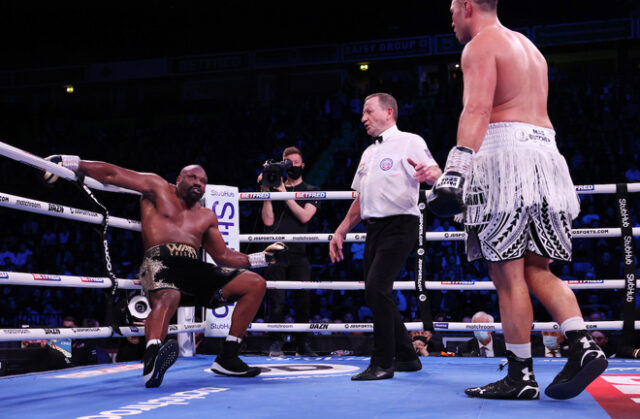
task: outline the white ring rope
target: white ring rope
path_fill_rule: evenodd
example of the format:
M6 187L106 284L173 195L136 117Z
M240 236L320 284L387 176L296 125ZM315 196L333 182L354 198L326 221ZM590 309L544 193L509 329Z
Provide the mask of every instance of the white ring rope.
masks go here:
M5 285L42 286L55 287L100 288L111 288L112 282L110 278L106 277L99 277L77 276L53 274L24 273L22 272L6 272L0 271L0 284ZM118 289L141 289L140 281L137 280L117 278Z
M54 327L52 328L31 328L9 329L0 329L0 341L46 340L57 339L82 339L105 338L115 337L111 327L64 328L63 328ZM179 325L169 325L168 333L171 334L191 332L205 332L205 323L188 323ZM144 336L144 327L132 326L119 326L123 336L127 337L134 336Z
M0 154L17 161L44 171L47 171L67 180L76 181L78 178L75 172L59 165L5 143L0 141ZM88 187L105 191L132 194L141 194L138 192L111 185L104 184L90 177L85 177L84 182Z
M373 323L256 323L252 323L246 331L257 332L316 332L320 331L333 332L373 332ZM502 323L473 323L451 322L434 322L434 331L457 332L466 332L478 330L497 331L502 330ZM599 322L585 322L587 330L622 330L623 321L601 321ZM532 331L553 330L559 330L560 328L558 324L554 322L539 322L532 325ZM423 322L404 322L407 330L412 331L423 330ZM635 321L635 330L640 329L640 321Z
M12 329L0 329L0 341L46 340L59 339L81 339L104 338L112 337L113 331L111 327L91 327L87 328L34 328ZM292 333L315 332L345 332L373 332L373 323L251 323L247 331L254 332L288 332ZM493 331L502 331L502 323L434 322L434 331L451 332L469 332L478 330ZM180 325L169 325L168 334L201 332L205 332L205 323L189 323ZM623 321L601 321L599 322L584 322L588 330L604 330L617 331L622 330ZM135 326L121 326L120 329L124 337L135 336L144 336L144 328ZM553 322L537 322L532 325L531 331L560 330L559 324ZM406 322L405 325L408 331L424 330L422 322ZM640 329L640 321L635 321L635 330Z
M102 214L92 211L70 207L60 205L26 198L4 193L0 193L0 206L14 209L24 211L84 222L95 224L101 224L104 218ZM124 229L136 231L141 231L141 222L113 216L109 216L109 226Z
M102 224L103 215L95 212L17 196L0 192L0 206L18 210L46 215L94 224ZM257 242L272 242L276 241L287 242L330 242L334 234L323 233L319 234L239 234L240 243ZM572 229L573 238L600 238L621 237L621 228L585 228L583 229ZM426 232L426 241L460 241L466 239L466 233L462 231L453 231L449 232ZM109 216L109 226L134 231L141 231L141 225L140 221L111 216ZM366 233L348 233L344 242L365 242ZM633 227L634 238L640 236L640 227Z
M0 271L0 285L12 285L89 288L111 288L111 280L106 277L94 277L16 272L8 272ZM267 281L267 288L272 289L303 290L364 290L364 281ZM494 283L487 281L468 280L470 281L425 281L425 287L429 290L495 290ZM625 279L595 279L593 280L578 280L564 281L571 289L624 289L626 285ZM142 289L139 280L117 278L119 289ZM393 285L393 290L415 290L415 283L411 281L396 281ZM640 279L635 282L640 289Z

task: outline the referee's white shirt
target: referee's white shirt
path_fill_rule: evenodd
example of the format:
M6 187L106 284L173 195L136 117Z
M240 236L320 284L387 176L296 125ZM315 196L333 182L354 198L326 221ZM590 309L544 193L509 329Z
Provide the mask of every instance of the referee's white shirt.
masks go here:
M424 163L427 167L437 165L430 152L424 140L419 135L400 131L395 125L382 133L383 140L372 144L364 151L351 187L360 193L361 219L376 218L405 214L419 216L419 210L417 206L419 194L419 182L412 177L415 171L406 159L410 158L417 163Z

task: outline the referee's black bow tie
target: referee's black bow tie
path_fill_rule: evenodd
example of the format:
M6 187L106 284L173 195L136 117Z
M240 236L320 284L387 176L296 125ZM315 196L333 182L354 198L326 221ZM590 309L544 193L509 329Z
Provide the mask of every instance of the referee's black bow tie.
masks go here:
M378 136L376 137L372 137L372 142L375 143L380 142L380 144L383 140L383 137L382 136Z

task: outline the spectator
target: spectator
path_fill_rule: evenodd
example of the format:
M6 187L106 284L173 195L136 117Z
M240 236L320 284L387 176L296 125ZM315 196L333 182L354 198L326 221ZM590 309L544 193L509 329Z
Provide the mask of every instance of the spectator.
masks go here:
M537 357L567 357L568 346L566 346L565 337L560 330L552 330L550 331L542 331L541 334L542 339L532 339L532 356Z
M474 332L474 338L462 343L458 349L459 353L463 356L470 357L487 357L506 356L506 349L504 339L501 335L494 335L492 331L478 330ZM472 323L494 323L494 318L490 314L481 311L474 314L472 318Z

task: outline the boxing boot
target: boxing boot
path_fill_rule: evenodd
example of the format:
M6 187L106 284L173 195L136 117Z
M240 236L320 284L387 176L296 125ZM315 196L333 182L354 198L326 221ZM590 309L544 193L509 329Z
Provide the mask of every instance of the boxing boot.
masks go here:
M179 353L179 347L177 341L173 339L169 339L164 345L154 344L148 346L143 356L143 361L144 365L143 372L143 380L146 388L159 387L162 382L165 373L170 366L177 360Z
M259 375L262 370L258 367L250 367L238 357L240 343L232 341L225 341L221 353L216 358L210 369L216 373L221 375L239 377L253 377Z
M511 351L507 351L508 369L508 373L506 377L496 382L480 387L469 388L464 391L468 396L473 397L492 399L526 400L539 399L539 387L534 377L532 366L532 358L517 358Z
M545 390L545 394L550 397L557 399L567 399L575 397L579 394L607 368L608 362L604 353L586 330L566 332L567 339L569 344L569 353L567 362L564 367L549 386Z

